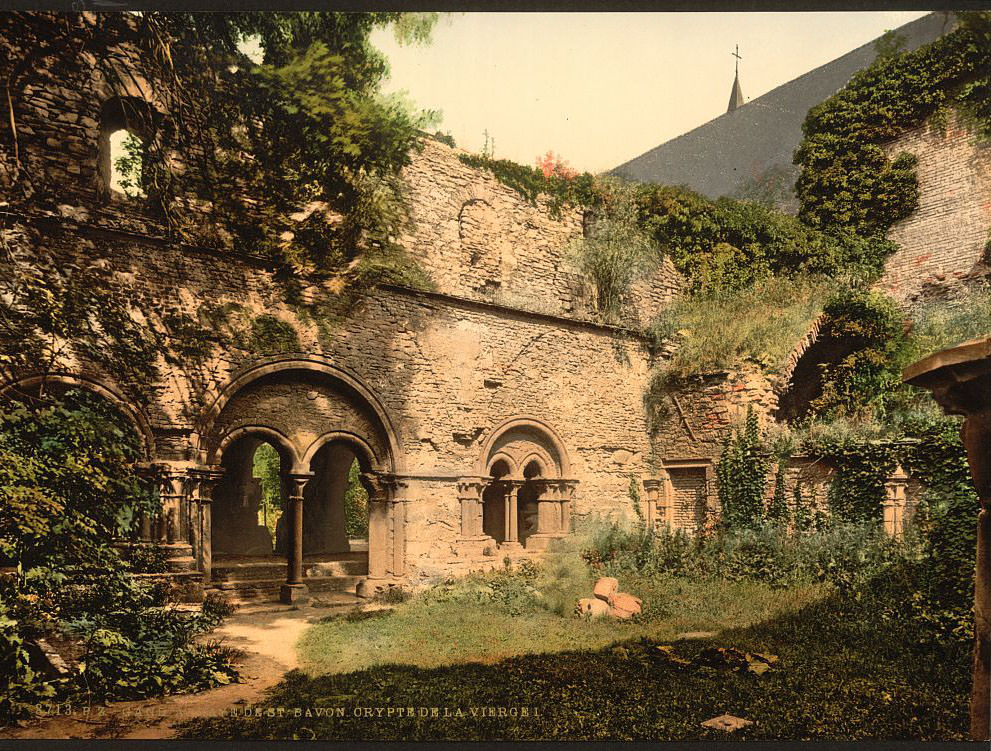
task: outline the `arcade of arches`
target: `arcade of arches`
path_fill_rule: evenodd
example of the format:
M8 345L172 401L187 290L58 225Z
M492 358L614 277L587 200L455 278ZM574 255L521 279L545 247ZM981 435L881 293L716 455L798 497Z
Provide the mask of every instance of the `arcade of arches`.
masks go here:
M407 514L417 476L404 473L402 449L390 419L378 398L349 373L320 361L282 361L253 366L236 377L207 404L184 461L156 461L155 448L163 443L141 411L133 408L122 394L98 381L65 376L64 382L96 392L115 405L131 422L145 444L145 468L159 480L160 515L140 521L139 538L167 549L172 573L193 582L191 597L206 587L226 588L232 569L260 580L277 575L279 599L294 603L305 597L314 571L344 566L359 594L368 594L406 579ZM575 487L568 451L552 427L534 418L517 417L491 427L468 474L449 476L444 484L456 491L461 513L455 553L463 558L501 560L504 554L545 549L552 540L569 534Z

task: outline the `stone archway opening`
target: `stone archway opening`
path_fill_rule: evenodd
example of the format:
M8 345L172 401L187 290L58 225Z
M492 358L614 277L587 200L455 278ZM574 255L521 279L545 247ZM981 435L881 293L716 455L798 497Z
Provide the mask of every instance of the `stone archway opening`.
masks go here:
M292 459L284 447L264 433L249 432L229 444L223 452L220 463L223 473L212 492L212 546L215 563L226 563L225 559L238 556L269 556L284 555L286 550L285 517L287 493L286 476L292 467Z
M321 361L289 359L256 364L226 386L202 415L202 447L206 473L220 475L200 485L200 497L206 516L222 517L204 524L200 544L204 569L219 586L227 579L239 594L278 595L284 602L299 602L313 592L365 594L405 575L405 510L407 482L397 473L401 451L389 419L374 395L350 374ZM278 495L272 504L257 487L274 474L271 450L278 452ZM240 567L226 567L225 555L262 556L239 563ZM249 579L264 580L264 586L250 587ZM237 505L250 507L235 520ZM262 443L271 445L255 461ZM262 469L256 478L252 469L257 465ZM212 544L214 565L210 566Z
M362 482L362 473L370 471L367 460L345 441L330 441L320 448L310 461L310 471L314 474L304 489L303 555L361 552L368 553L369 495Z
M497 459L492 465L489 475L491 480L484 489L482 494L483 532L497 544L502 544L506 542L508 537L506 500L512 469L506 459Z
M571 465L563 444L551 428L538 420L527 418L512 418L496 428L483 445L475 474L459 478L459 496L462 516L459 549L466 555L483 554L493 546L505 551L546 548L553 539L566 536L570 531L571 500L577 481L568 477Z

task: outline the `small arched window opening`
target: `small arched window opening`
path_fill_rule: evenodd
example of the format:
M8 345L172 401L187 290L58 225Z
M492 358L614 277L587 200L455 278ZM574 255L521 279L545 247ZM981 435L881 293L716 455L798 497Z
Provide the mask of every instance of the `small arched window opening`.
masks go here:
M106 101L101 109L98 173L101 191L107 198L121 200L145 198L148 181L148 153L157 133L159 117L153 108L142 100L134 97L118 97Z

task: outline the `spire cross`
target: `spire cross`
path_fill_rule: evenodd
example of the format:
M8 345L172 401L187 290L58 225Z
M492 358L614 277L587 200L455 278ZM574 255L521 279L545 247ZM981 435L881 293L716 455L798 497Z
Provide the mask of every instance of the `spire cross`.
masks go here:
M735 52L731 53L736 59L735 63L736 67L735 71L738 75L738 71L739 61L743 58L739 54L739 48L738 43L735 47Z

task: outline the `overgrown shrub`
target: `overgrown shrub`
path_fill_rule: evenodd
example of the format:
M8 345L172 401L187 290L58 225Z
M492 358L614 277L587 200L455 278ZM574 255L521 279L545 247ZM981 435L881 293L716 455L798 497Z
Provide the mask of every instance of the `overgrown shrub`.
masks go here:
M13 677L1 699L6 723L29 711L27 696L51 694L42 677L25 667L22 655L23 645L46 634L77 641L84 653L79 671L57 686L58 696L73 697L78 691L89 701L147 696L206 687L231 681L236 675L226 650L192 644L193 637L216 626L230 608L208 599L199 614L176 608L174 595L167 583L134 579L133 570L160 569L162 561L139 546L124 546L127 562L113 542L129 536L141 514L155 512L159 503L147 479L137 476L132 463L140 457L139 440L124 418L97 396L72 390L59 399L51 395L27 404L9 402L0 406L0 554L15 572L0 579L0 615L3 619L3 659L9 663Z
M724 443L722 452L716 466L717 487L721 506L723 523L730 528L742 528L760 525L764 517L764 504L765 490L770 462L769 453L763 442L757 416L752 407L748 407L744 426L728 435Z
M819 416L859 416L869 412L883 417L891 399L901 385L900 369L903 359L901 355L906 345L904 316L893 299L881 291L854 288L839 291L830 297L824 308L825 320L822 328L829 339L842 342L850 352L837 362L823 365L821 377L821 393L810 405L810 413Z

